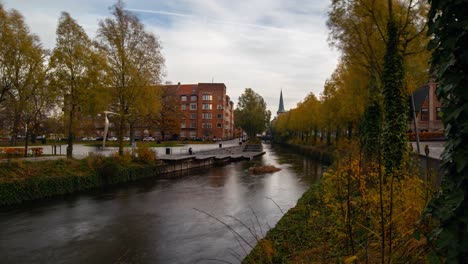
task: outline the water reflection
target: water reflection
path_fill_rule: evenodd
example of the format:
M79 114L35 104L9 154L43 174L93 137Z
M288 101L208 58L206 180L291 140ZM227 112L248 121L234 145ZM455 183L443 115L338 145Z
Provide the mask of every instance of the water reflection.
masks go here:
M266 197L273 199L284 211L294 206L301 195L321 174L321 166L310 159L295 154L287 150L265 145L266 154L260 158L245 162L230 163L224 166L189 172L179 175L177 179L148 179L132 184L98 190L84 194L69 196L59 199L37 202L11 209L4 209L0 214L0 253L5 263L56 263L105 263L114 262L149 263L193 263L197 260L203 260L215 258L234 263L238 262L238 258L245 255L249 248L245 243L239 244L231 232L214 218L200 212L200 210L220 219L238 232L251 244L255 244L255 239L241 223L255 228L257 234L262 235L280 219L282 214L275 204ZM252 175L248 171L249 166L267 164L282 168L282 170L271 174Z

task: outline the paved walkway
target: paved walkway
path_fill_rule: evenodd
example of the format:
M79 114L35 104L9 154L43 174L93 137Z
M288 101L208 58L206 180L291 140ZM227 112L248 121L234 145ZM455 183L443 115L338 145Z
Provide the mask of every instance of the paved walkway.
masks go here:
M244 150L244 146L236 146L224 147L205 150L193 151L192 155L184 154L157 155L160 160L172 161L190 159L202 160L211 158L220 159L230 159L234 160L243 159L250 159L254 157L259 156L265 153L261 149L255 150Z
M190 144L178 147L161 147L152 148L160 158L167 156L162 154L167 148L171 148L171 153L176 154L168 156L188 156L188 150L191 146L195 154L204 155L228 155L239 151L235 149L240 148L238 139L233 139L235 140L222 141L211 144ZM82 159L86 157L91 153L101 154L100 155L108 156L118 151L118 148L114 147L109 147L104 150L95 147L85 146L81 144L76 144L74 147L74 152L73 157L76 159ZM65 159L66 155L59 155L55 156L30 157L17 159L15 160L28 161L37 161L50 160ZM60 153L58 146L56 151L59 153L65 154L66 150L66 145L61 145ZM50 154L52 150L50 146L43 146L44 150L44 154ZM6 159L0 159L1 164L9 161ZM219 148L219 144L222 144L223 148ZM124 148L129 150L131 148Z
M425 146L427 145L429 148L429 157L441 160L441 155L444 149L445 141L423 141L421 142L420 143L420 155L426 156L425 155ZM416 142L411 142L411 143L413 147L413 151L417 153L417 151Z

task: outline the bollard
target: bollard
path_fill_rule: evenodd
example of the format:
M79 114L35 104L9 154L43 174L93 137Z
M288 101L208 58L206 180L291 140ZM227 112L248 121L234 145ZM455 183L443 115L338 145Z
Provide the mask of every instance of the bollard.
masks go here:
M222 148L222 144L220 142L219 147L220 148Z

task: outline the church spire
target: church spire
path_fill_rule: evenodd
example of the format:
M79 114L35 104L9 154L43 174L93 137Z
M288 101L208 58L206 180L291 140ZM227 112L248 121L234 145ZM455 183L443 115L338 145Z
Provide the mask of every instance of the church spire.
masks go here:
M280 95L279 108L277 112L277 115L279 115L283 113L285 113L283 100L282 91L281 89Z

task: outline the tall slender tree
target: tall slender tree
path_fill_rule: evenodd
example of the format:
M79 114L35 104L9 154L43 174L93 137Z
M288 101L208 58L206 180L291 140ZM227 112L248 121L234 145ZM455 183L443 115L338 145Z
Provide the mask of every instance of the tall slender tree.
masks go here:
M103 106L104 102L97 103L96 100L104 98L101 96L96 96L102 88L103 70L105 67L104 59L93 47L92 42L83 29L68 13L63 12L59 20L57 30L56 45L51 56L49 65L51 69L51 87L55 87L63 101L63 108L66 114L66 129L68 134L67 147L67 157L72 159L73 153L73 142L76 128L75 123L78 111L83 115L93 113L97 110L105 110L98 107Z
M108 75L110 79L109 88L111 96L111 101L110 110L119 114L118 126L119 132L119 154L123 155L123 137L129 119L136 118L134 114L139 112L138 108L152 105L155 98L150 96L145 91L160 82L163 73L164 59L161 53L161 46L159 40L152 34L146 31L143 25L135 15L124 9L123 3L119 0L111 9L113 18L107 18L99 23L99 27L97 35L97 42L98 46L106 55L109 68Z
M385 162L385 167L388 175L401 168L402 161L404 153L407 147L406 131L408 126L408 110L407 91L404 82L405 74L403 57L399 49L400 42L398 30L393 11L392 0L388 0L388 9L389 15L387 29L387 36L386 52L384 58L384 66L382 79L384 99L384 117L385 121L384 125L383 146Z

